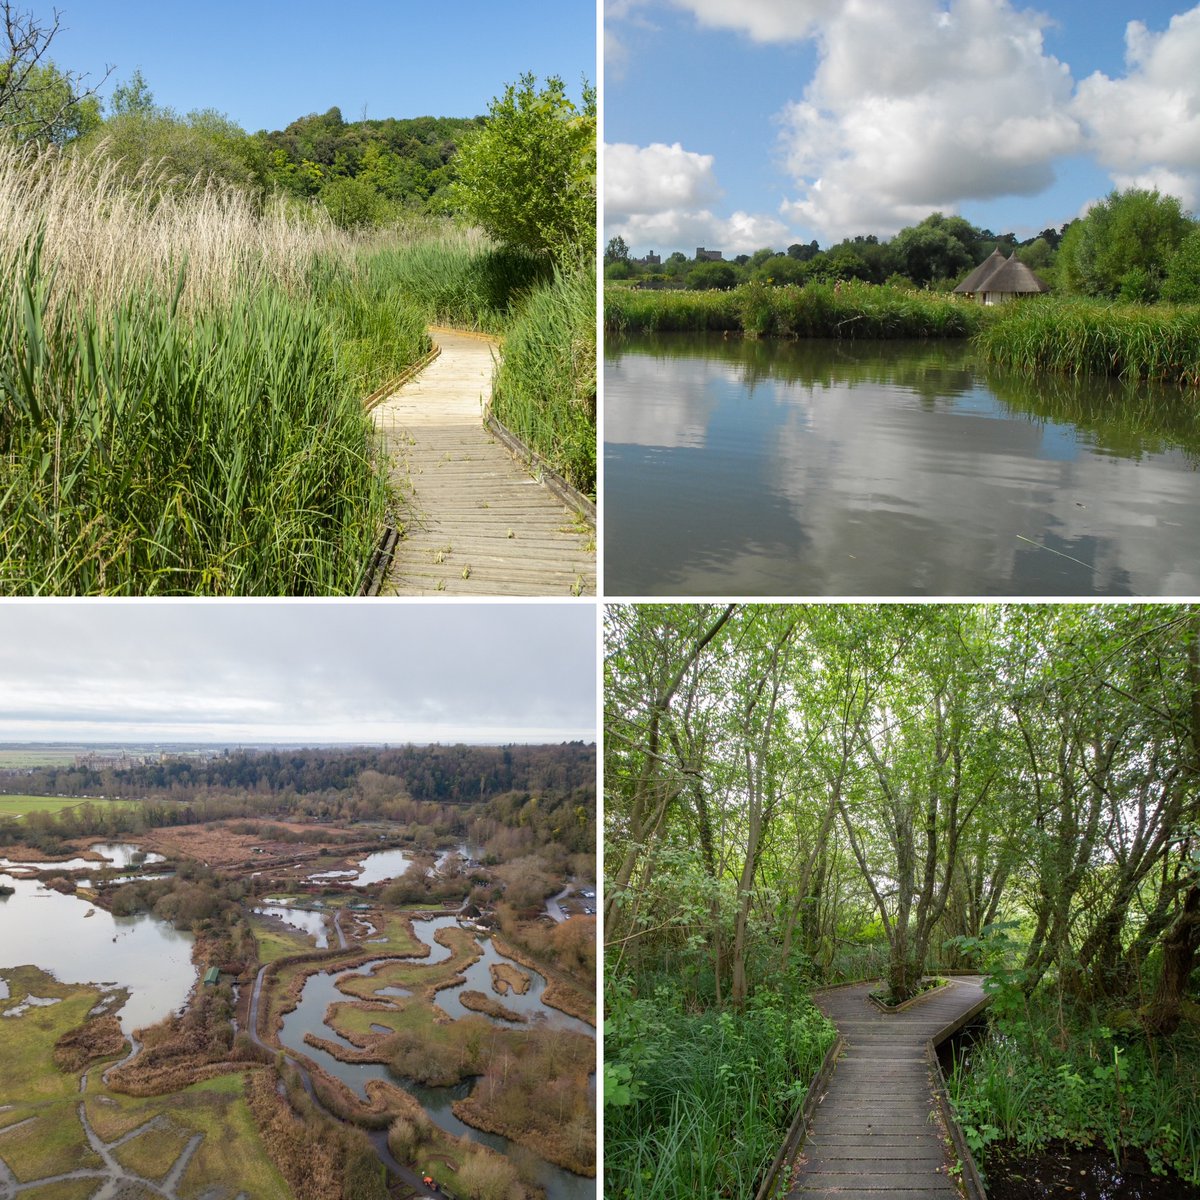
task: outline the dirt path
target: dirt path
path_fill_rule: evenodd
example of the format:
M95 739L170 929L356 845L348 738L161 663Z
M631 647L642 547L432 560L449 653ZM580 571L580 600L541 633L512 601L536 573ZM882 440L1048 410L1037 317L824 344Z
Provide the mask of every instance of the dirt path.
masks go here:
M952 1156L939 1117L925 1052L926 1043L985 999L980 977L959 977L900 1012L883 1013L866 998L876 983L865 983L814 994L814 1002L835 1023L845 1042L827 1090L817 1108L794 1168L788 1200L891 1198L895 1200L947 1200L961 1195L950 1170Z
M417 376L372 410L375 424L384 436L393 484L405 503L403 532L382 594L537 595L595 594L595 532L580 523L572 511L525 471L482 425L482 410L490 394L494 344L490 339L441 329L431 331L442 353Z

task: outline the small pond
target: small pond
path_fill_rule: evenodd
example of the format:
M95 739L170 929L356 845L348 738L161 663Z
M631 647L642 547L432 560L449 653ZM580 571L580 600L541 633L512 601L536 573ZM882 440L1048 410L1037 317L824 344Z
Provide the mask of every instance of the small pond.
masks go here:
M293 908L289 906L269 904L253 908L254 913L273 917L313 937L316 949L328 949L328 928L325 914L316 912Z
M611 595L914 595L1180 595L1200 592L1200 404L1175 389L1131 387L1105 379L1034 378L978 368L965 342L760 341L697 335L608 338L605 361L605 591Z
M15 887L14 894L0 900L0 968L33 964L65 983L111 983L130 989L130 997L118 1014L123 1032L127 1035L137 1028L155 1023L183 1006L198 975L191 961L193 938L150 914L119 918L74 895L64 895L27 880L0 875L0 881Z

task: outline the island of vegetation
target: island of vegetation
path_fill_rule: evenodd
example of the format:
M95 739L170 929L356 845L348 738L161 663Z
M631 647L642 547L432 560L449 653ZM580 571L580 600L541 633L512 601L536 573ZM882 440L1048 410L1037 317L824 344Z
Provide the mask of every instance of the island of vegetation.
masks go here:
M364 401L415 370L432 350L427 327L433 323L498 334L504 349L492 391L493 418L577 490L595 494L595 96L587 85L577 106L559 78L526 75L502 89L486 115L345 121L339 109L299 117L283 130L248 133L214 108L182 114L160 105L140 71L116 86L106 108L76 75L50 60L57 26L7 4L0 36L0 340L0 592L44 594L355 594L385 527L402 529L410 517L393 489Z
M1194 606L865 605L609 606L606 617L605 810L605 1152L608 1195L625 1198L779 1195L826 1150L784 1140L817 1073L821 1113L840 1112L839 1145L867 1144L874 1170L898 1179L914 1157L889 1130L889 1103L907 1102L915 1140L939 1120L919 1048L943 1017L914 1038L916 1096L897 1092L901 1054L843 1104L838 1080L913 1016L986 1006L969 1051L946 1060L948 1121L963 1137L920 1165L943 1189L975 1159L992 1196L1130 1195L1111 1180L1138 1178L1136 1195L1181 1198L1200 1194L1200 1000L1194 971L1200 946L1200 611ZM851 1051L824 1061L844 1018ZM1043 1179L1042 1191L1001 1190L1020 1176ZM870 988L902 1010L883 1014L866 1000Z
M570 745L156 751L149 748L7 749L0 753L0 864L10 895L0 901L0 922L39 918L38 896L69 906L72 937L114 944L102 977L80 979L78 963L0 959L0 1185L42 1182L67 1197L147 1183L170 1197L378 1198L433 1194L422 1177L461 1200L526 1200L563 1194L563 1180L595 1174L595 915L595 747ZM149 924L164 947L189 939L181 1006L153 1024L128 1031L119 1022L126 1000L169 969L151 959L113 988L121 942ZM483 1144L470 1130L502 1135Z

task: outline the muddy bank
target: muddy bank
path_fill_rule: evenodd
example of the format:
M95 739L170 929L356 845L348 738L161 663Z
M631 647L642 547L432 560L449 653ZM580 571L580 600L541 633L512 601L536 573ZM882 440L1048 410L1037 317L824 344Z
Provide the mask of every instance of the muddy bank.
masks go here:
M1040 1151L1027 1151L1010 1144L998 1144L989 1148L986 1169L989 1200L1057 1200L1063 1196L1076 1200L1200 1200L1200 1188L1183 1182L1176 1176L1154 1175L1146 1158L1138 1150L1130 1152L1118 1163L1105 1148L1097 1146L1078 1148L1062 1143L1056 1143Z
M495 1019L519 1023L527 1023L528 1019L527 1015L509 1008L482 992L468 989L459 994L459 1002L463 1007Z

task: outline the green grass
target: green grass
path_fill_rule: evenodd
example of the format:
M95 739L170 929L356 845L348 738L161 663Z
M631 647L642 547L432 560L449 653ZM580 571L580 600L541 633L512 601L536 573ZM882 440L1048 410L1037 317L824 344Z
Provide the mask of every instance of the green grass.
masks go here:
M34 812L55 813L89 804L104 809L118 808L125 809L134 809L141 806L139 801L80 799L76 797L60 797L13 795L0 795L0 820L6 817L15 818Z
M249 922L258 946L258 962L269 963L281 958L314 950L315 939L301 932L286 931L271 927L260 918L251 917Z
M1003 306L996 320L981 330L976 344L984 360L1001 367L1028 372L1049 372L1071 375L1112 375L1128 380L1156 380L1189 387L1200 387L1200 306L1118 304L1048 297Z
M430 324L447 325L502 335L514 311L532 289L552 276L547 259L516 248L494 246L460 234L430 239L375 252L364 259L366 268L380 284L397 292Z
M785 1004L771 992L758 995L745 1013L684 1013L670 990L662 987L651 997L631 1001L623 988L608 988L611 1015L606 1027L605 1189L611 1200L686 1200L698 1196L753 1196L764 1172L780 1146L784 1133L835 1035L830 1023L806 1000Z

